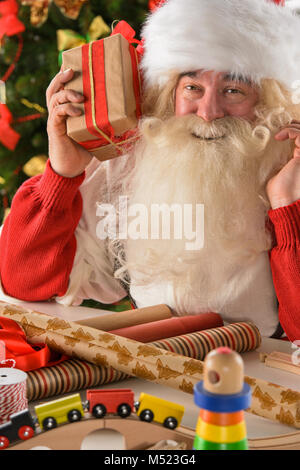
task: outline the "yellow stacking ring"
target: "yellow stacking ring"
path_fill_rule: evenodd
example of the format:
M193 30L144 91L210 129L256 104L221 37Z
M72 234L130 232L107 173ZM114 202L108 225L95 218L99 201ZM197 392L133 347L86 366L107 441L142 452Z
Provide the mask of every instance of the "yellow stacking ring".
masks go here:
M246 427L244 421L234 425L223 426L219 426L207 423L200 418L198 418L196 433L199 437L208 441L220 443L230 443L240 441L246 437Z

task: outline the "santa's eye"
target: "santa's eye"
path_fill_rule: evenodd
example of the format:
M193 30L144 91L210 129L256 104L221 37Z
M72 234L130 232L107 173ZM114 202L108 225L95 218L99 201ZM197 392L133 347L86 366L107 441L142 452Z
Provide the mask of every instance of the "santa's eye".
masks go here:
M226 100L233 104L238 104L244 102L244 101L247 97L247 94L242 89L235 87L228 87L223 90L223 95Z
M234 88L227 88L229 89L225 89L224 92L230 94L243 94L241 90Z
M194 85L186 85L185 88L186 90L191 91L199 91L200 89L198 86Z

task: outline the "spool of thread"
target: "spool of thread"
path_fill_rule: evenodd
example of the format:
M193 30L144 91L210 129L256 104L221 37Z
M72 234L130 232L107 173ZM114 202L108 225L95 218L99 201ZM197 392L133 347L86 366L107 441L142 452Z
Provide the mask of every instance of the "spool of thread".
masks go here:
M23 410L28 407L26 383L27 375L26 373L18 369L10 368L0 368L0 425L8 421L12 414Z

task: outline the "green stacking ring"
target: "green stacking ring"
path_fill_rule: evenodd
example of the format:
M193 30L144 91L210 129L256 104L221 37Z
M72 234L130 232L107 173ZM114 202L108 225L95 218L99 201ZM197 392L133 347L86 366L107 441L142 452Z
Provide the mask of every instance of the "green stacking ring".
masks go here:
M248 450L248 443L247 438L241 440L236 442L228 443L219 443L208 441L199 437L197 434L194 439L193 450Z

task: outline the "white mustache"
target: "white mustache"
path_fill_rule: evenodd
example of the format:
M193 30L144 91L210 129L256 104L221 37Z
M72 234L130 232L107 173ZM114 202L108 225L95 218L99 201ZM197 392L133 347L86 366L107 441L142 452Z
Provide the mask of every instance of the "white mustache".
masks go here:
M233 121L236 121L236 118L228 117L217 120L213 122L205 122L202 118L194 116L189 116L189 119L187 119L187 128L190 133L195 137L204 140L216 140L224 138L229 132L232 128Z

